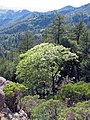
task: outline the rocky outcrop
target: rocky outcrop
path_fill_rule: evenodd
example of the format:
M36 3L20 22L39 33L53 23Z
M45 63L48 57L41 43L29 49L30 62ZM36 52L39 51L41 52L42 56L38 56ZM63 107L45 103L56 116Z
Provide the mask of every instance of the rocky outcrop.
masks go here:
M18 112L14 113L10 112L11 111L7 109L9 108L5 108L3 112L2 110L2 113L0 113L1 118L0 119L1 120L29 120L27 115L22 109L17 113ZM6 110L5 111L5 109L6 109Z
M0 89L2 89L6 81L6 79L2 77L0 77Z
M9 83L11 82L9 81L8 81L3 77L0 76L0 110L1 112L5 103L5 95L3 91L4 86Z
M11 120L16 120L17 117L17 120L28 120L28 117L26 113L21 109L19 112L20 113L14 113L13 115L13 119Z
M5 96L4 92L0 89L0 111L2 111L5 101Z
M18 113L15 109L14 111L11 109L8 108L14 108L12 107L17 108L15 106L15 104L17 104L18 104L15 98L12 98L8 100L5 98L5 93L4 95L3 89L6 84L11 83L11 81L9 81L2 77L0 77L0 120L28 120L28 115L21 109ZM9 103L9 105L11 105L11 107L6 105L8 104L7 103ZM10 103L16 103L14 104L12 104Z
M0 77L0 89L3 89L6 84L11 83L11 81L5 79L4 77Z

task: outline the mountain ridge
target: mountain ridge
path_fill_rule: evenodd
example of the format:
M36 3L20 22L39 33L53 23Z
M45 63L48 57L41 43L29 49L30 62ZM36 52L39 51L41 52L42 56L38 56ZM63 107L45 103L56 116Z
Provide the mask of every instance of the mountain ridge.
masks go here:
M48 26L48 25L54 17L55 17L56 13L60 13L60 14L65 16L67 18L67 22L73 24L75 24L82 18L87 25L88 26L90 27L90 25L87 24L90 24L89 22L90 16L90 3L89 3L87 4L86 4L82 6L78 7L66 6L65 7L58 10L51 11L45 12L32 12L28 10L24 9L25 10L20 10L16 11L12 10L5 10L4 12L4 9L0 11L0 33L2 34L6 33L4 34L11 34L9 33L13 34L18 32L22 32L26 30L30 30L32 31L34 29L39 29L39 30L44 28ZM32 28L33 27L35 28Z

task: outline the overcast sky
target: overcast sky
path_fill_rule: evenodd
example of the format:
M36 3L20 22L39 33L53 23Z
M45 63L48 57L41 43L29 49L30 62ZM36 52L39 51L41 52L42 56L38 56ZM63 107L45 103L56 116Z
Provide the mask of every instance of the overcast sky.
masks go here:
M3 7L4 9L4 7L16 9L27 9L31 11L49 11L62 8L63 7L69 5L71 5L75 7L78 7L85 4L90 3L90 0L0 0L0 7Z

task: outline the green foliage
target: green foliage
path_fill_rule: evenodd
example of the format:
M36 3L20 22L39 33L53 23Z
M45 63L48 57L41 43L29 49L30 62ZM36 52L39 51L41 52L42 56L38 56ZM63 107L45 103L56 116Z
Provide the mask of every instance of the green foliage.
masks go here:
M4 58L0 58L0 76L6 77L5 78L10 80L12 81L16 80L15 79L16 74L15 76L16 64L15 63L8 60Z
M17 83L11 83L13 82L10 83L6 85L5 86L3 90L4 90L6 96L9 97L10 95L10 97L14 96L18 96L20 92L22 93L26 91L27 89L24 85Z
M62 46L46 43L45 43L38 45L34 47L28 51L24 54L21 55L21 60L18 65L17 68L16 75L17 73L17 78L22 82L27 85L29 89L33 88L33 90L37 89L37 91L41 93L49 91L49 92L52 91L52 86L53 82L52 77L53 75L54 80L58 80L56 79L62 75L60 73L62 69L63 71L63 64L67 62L76 61L77 61L77 57L78 58L76 54L70 52L69 49Z
M73 117L74 117L75 120L89 120L90 118L90 101L86 101L84 102L79 102L78 105L77 103L75 107L72 107L60 110L58 113L59 117L58 116L58 120L64 120L64 119L69 117L69 119Z
M30 112L31 118L31 119L36 120L63 120L67 118L68 119L72 119L72 118L76 120L85 120L83 119L89 120L90 118L90 101L81 102L77 103L74 107L69 107L68 109L65 105L65 104L58 100L54 100L52 99L44 101L45 100L38 99L38 97L36 96L30 97L32 96L26 96L23 100L22 98L22 102L25 103L25 104ZM29 99L29 103L28 101Z
M81 63L80 61L81 69L81 75L82 79L83 79L88 82L90 81L90 69L89 71L90 65L90 60L89 62L90 56L90 33L88 29L86 32L86 34L84 34L83 38L82 36L82 42L81 43L82 49L81 54L82 52L81 56L82 54L81 59Z
M67 98L71 99L68 101L74 102L72 103L80 101L89 100L90 98L90 83L86 83L83 81L81 81L74 84L72 83L69 83L65 85L63 85L60 91L60 94L59 94L61 98L61 99L65 100Z
M86 83L82 81L76 82L79 80L90 81L90 30L87 29L85 23L90 27L90 23L89 9L89 5L84 6L79 9L72 8L61 11L63 15L64 13L69 19L65 24L70 21L75 25L73 27L64 25L64 18L60 14L56 14L56 11L52 12L44 13L30 13L30 19L29 16L29 12L27 13L28 17L24 18L21 14L20 20L23 20L19 22L19 15L18 20L14 17L12 21L17 20L15 24L7 28L0 30L0 33L7 33L0 35L0 75L12 81L16 81L16 75L19 82L25 84L23 85L18 83L12 83L8 84L4 87L4 91L6 96L6 104L13 112L17 111L18 102L23 106L25 110L31 112L31 116L33 120L62 120L71 118L77 120L90 120L90 101L88 101L76 104L78 102L84 101L90 99L90 83ZM22 100L23 94L27 89L24 85L25 85L29 88L29 94L37 96L25 96ZM63 103L58 100L49 99L49 100L39 98L52 98L52 94L54 99L57 98L63 100ZM65 84L63 80L67 80L66 82L73 79L74 81L73 83ZM44 43L36 46L32 48L33 45L42 42L40 41L46 42L50 43ZM27 31L31 29L32 35L28 32L22 33L18 33L23 31ZM20 63L18 55L21 53L25 53L20 55L21 61L20 59ZM50 22L54 18L51 24L47 27ZM43 39L41 40L41 34ZM33 38L35 38L35 44ZM61 45L55 45L59 43ZM75 107L69 107L73 105ZM40 97L36 95L37 93ZM84 13L80 12L83 11Z
M63 108L63 104L58 100L55 100L52 99L48 100L42 103L36 107L32 110L32 119L35 120L58 120L58 111L62 109Z
M46 101L45 99L38 99L40 98L39 95L35 95L33 96L27 95L29 96L24 96L21 100L21 106L23 106L23 109L28 111L31 112L32 112L33 109L42 103Z
M22 39L19 44L18 47L19 52L21 53L25 52L30 49L33 45L34 44L34 40L30 32L25 32L23 36L22 34Z
M80 43L80 39L83 33L84 33L85 27L84 23L81 21L77 23L74 28L75 39L77 42L78 45Z
M57 13L55 17L53 21L52 19L51 25L50 23L49 28L44 31L43 37L44 41L48 42L52 42L57 44L61 44L61 42L65 35L65 28L64 21L64 17L62 16L58 13L58 15Z
M2 76L6 78L6 79L11 81L16 82L16 76L15 71L16 73L16 67L20 59L18 55L17 57L13 57L13 61L9 60L5 59L7 58L0 57L0 76Z

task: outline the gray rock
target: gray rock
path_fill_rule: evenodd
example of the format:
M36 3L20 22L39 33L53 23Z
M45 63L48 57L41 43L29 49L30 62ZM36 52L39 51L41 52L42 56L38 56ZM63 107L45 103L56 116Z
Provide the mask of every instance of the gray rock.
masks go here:
M20 120L28 120L24 115Z
M5 101L5 96L4 92L0 89L0 111L2 111Z
M18 113L14 113L13 118L15 118L19 119L19 114Z
M11 81L7 80L3 77L0 77L0 89L3 89L5 85L11 83Z
M22 117L23 117L23 116L27 118L27 114L21 109L19 112L19 116Z
M12 113L8 107L7 108L6 104L4 104L4 107L2 111L4 113L8 113L6 114Z
M12 118L12 120L20 120L17 118Z
M6 81L6 79L4 77L0 77L0 88Z
M12 120L13 117L12 114L9 113L8 115L8 119L11 120Z

